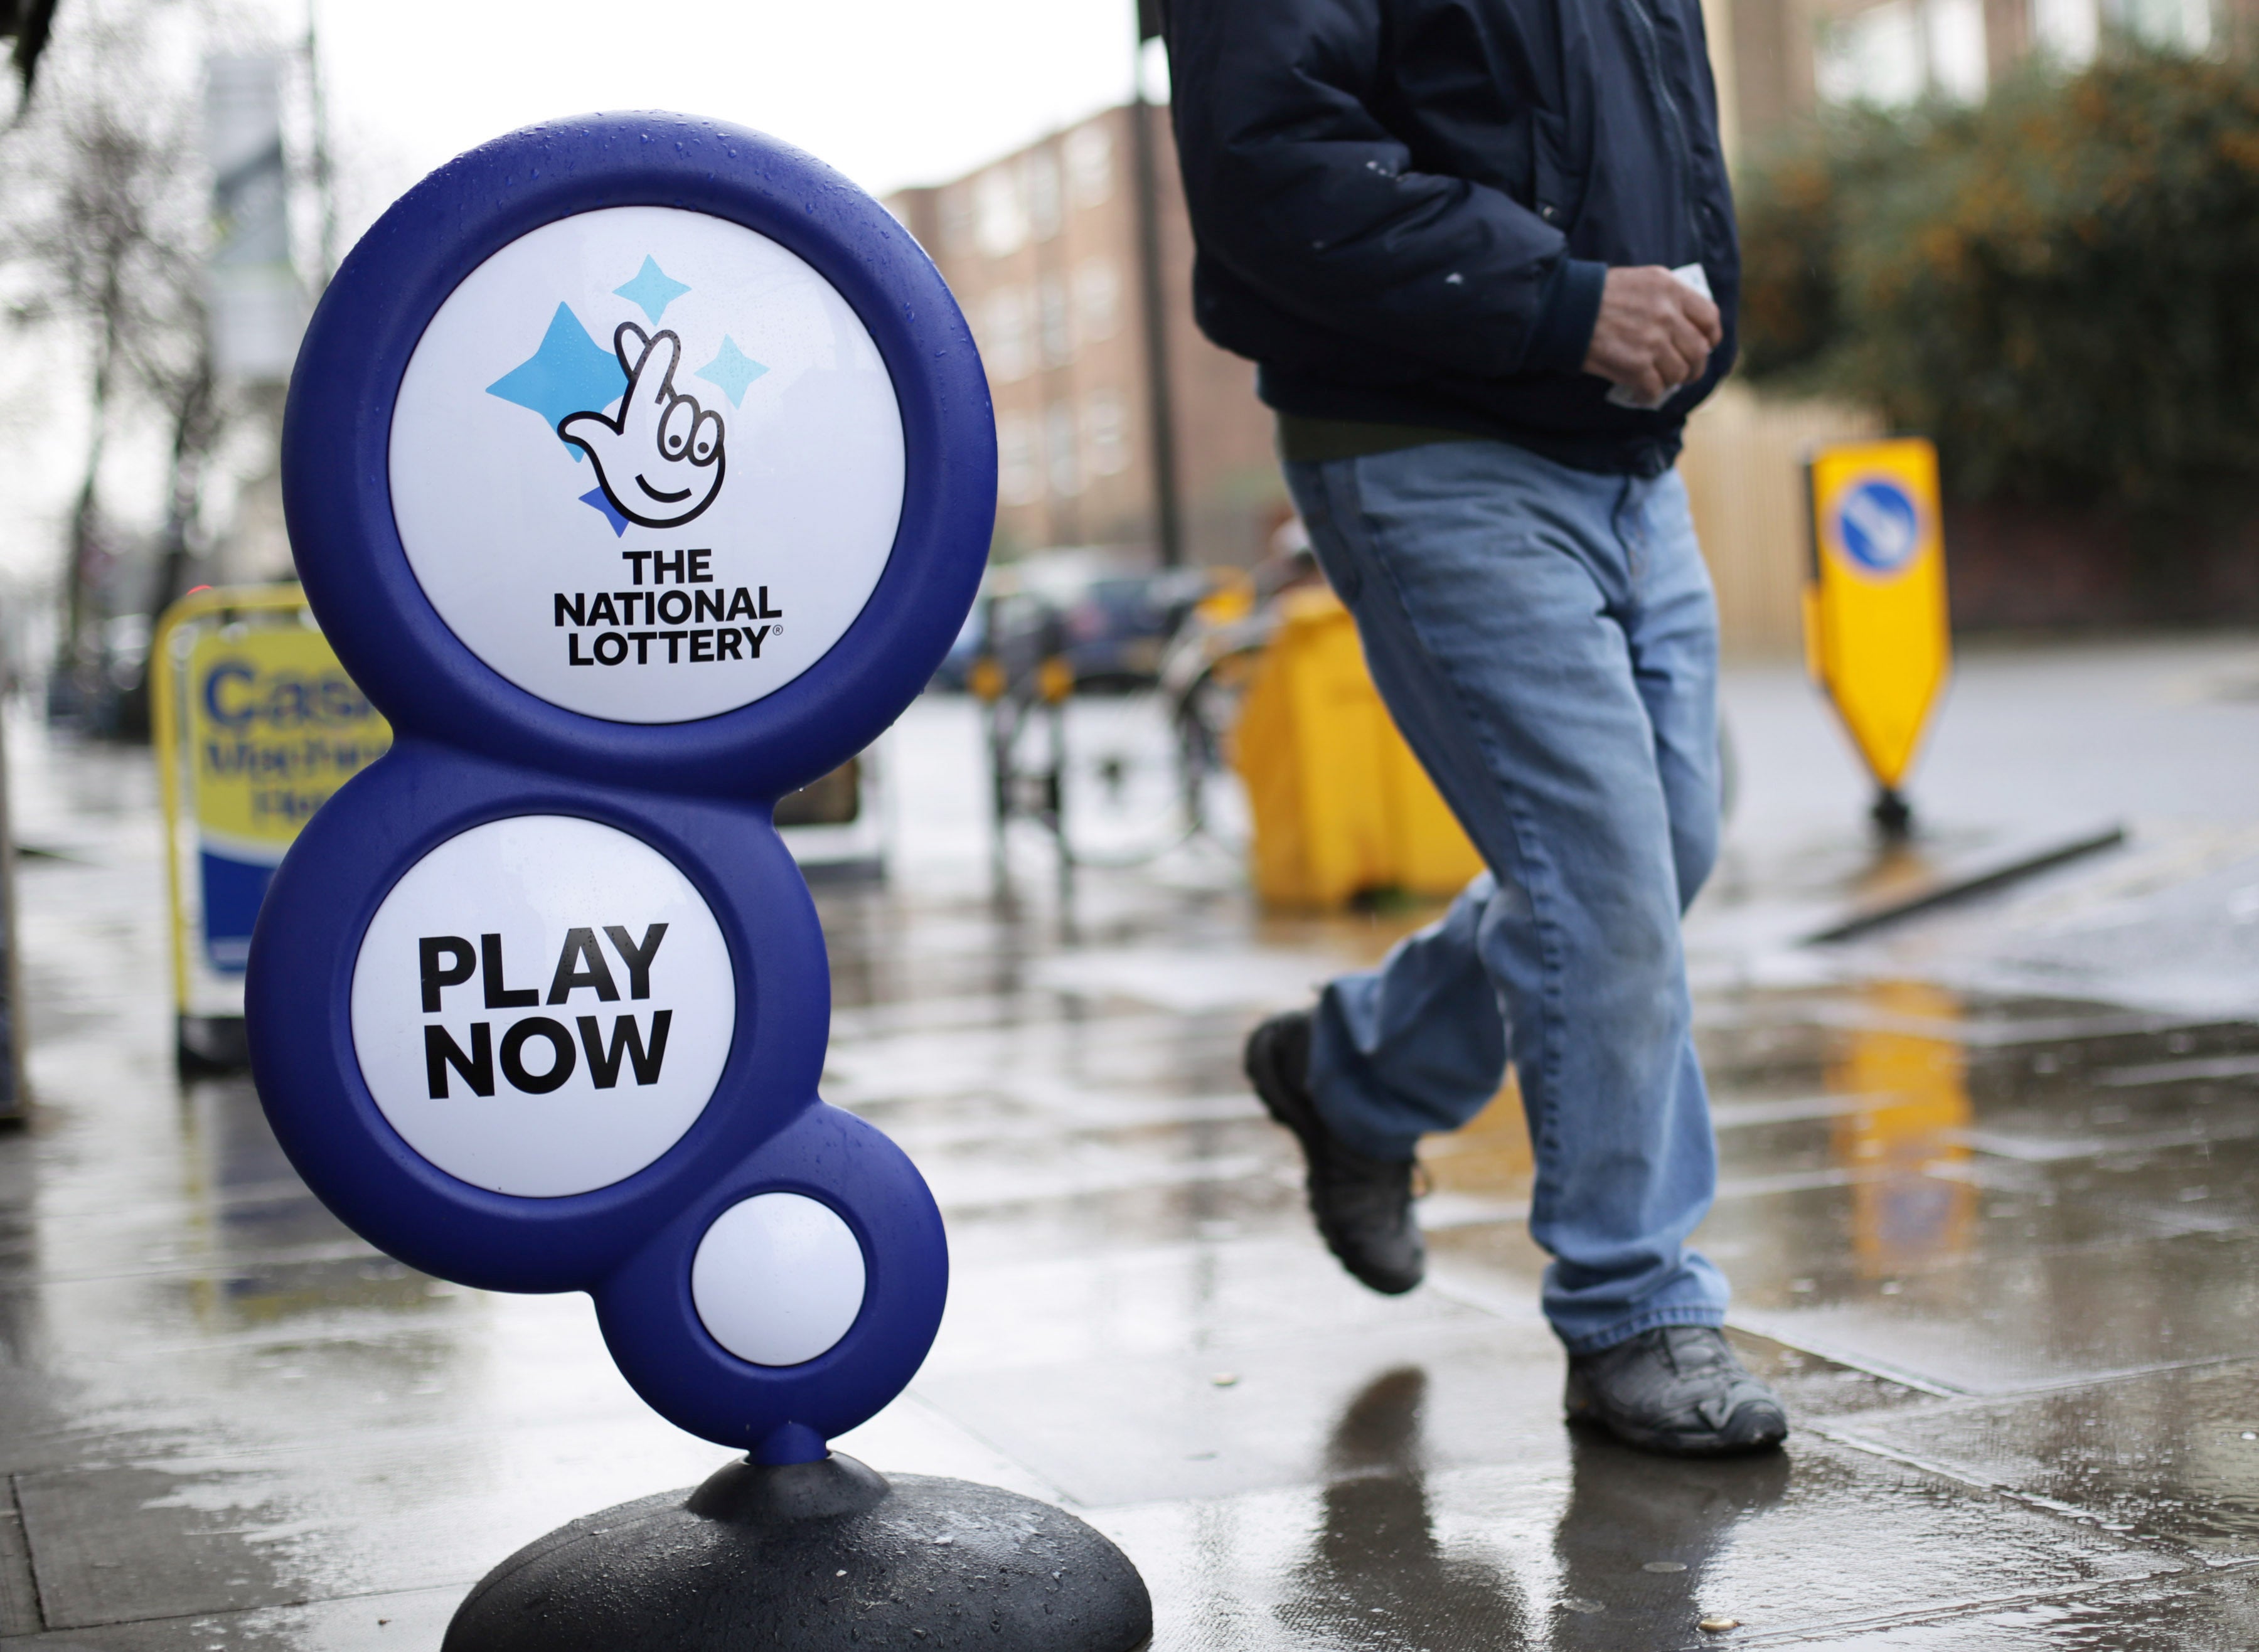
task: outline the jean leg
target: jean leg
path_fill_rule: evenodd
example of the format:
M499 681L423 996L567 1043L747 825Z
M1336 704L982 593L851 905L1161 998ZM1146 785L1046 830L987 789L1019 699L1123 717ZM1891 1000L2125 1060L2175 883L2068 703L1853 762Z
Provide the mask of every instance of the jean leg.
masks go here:
M1697 539L1683 481L1675 471L1638 489L1621 516L1640 552L1635 601L1626 617L1636 685L1654 729L1657 764L1668 808L1681 908L1692 904L1714 865L1720 838L1721 787L1717 704L1718 625L1714 595Z
M1707 1207L1715 1165L1691 1029L1678 936L1679 872L1656 729L1639 687L1625 617L1637 604L1638 569L1614 521L1632 482L1574 473L1500 444L1466 442L1293 469L1290 477L1329 576L1356 614L1373 675L1397 722L1499 879L1472 931L1475 951L1507 1007L1509 1043L1529 1117L1538 1171L1531 1232L1555 1257L1544 1288L1547 1314L1571 1349L1602 1347L1657 1324L1717 1322L1723 1315L1724 1281L1684 1243ZM1340 1073L1313 1065L1322 1107Z
M1506 1029L1495 985L1481 957L1479 940L1483 922L1498 893L1494 879L1486 872L1472 880L1440 920L1397 943L1377 969L1337 978L1322 990L1312 1032L1313 1098L1329 1127L1357 1150L1390 1161L1411 1158L1421 1135L1460 1128L1495 1095L1504 1079L1507 1057Z
M1460 1129L1495 1097L1507 1075L1507 1029L1499 985L1483 956L1481 937L1500 900L1513 901L1487 871L1473 879L1441 920L1397 944L1376 970L1339 977L1323 989L1312 1030L1313 1100L1329 1127L1359 1151L1396 1161L1412 1157L1421 1135ZM1454 697L1417 674L1386 673L1374 659L1364 591L1365 562L1334 529L1330 495L1345 478L1352 490L1354 461L1347 465L1290 465L1286 474L1327 578L1356 617L1385 701L1417 757L1462 817L1493 789L1479 751L1462 736Z

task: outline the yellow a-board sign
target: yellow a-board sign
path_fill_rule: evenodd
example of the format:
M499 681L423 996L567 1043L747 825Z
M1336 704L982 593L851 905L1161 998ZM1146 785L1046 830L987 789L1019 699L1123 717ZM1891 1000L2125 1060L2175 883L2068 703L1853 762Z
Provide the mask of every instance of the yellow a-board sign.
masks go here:
M1910 438L1830 445L1816 451L1807 463L1812 535L1811 579L1805 594L1805 630L1808 668L1832 701L1882 793L1877 819L1903 824L1906 810L1897 794L1918 750L1934 704L1949 673L1950 651L1936 454L1927 439Z
M183 1019L240 1017L243 976L253 925L274 870L306 821L338 787L389 748L390 728L347 676L312 619L298 587L201 589L175 603L160 620L151 653L153 723L170 851L167 860L176 1007Z

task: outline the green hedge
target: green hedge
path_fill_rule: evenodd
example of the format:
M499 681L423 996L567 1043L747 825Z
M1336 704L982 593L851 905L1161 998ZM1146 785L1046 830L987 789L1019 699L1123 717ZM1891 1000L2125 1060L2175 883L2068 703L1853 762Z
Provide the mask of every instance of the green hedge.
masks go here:
M1956 494L2165 506L2249 489L2259 478L2259 75L2249 65L2142 55L2101 63L2066 81L2034 75L2001 86L1979 108L1841 114L1742 179L1743 368L1752 381L1848 395L1879 406L1896 427L1935 437Z

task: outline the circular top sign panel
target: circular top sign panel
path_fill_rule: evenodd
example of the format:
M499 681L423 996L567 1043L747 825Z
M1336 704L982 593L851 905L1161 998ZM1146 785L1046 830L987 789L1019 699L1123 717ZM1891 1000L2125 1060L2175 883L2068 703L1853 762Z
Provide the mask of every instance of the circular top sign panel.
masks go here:
M521 235L486 259L439 305L410 356L392 416L388 459L394 519L412 571L441 619L474 653L510 681L559 708L620 723L667 724L711 716L759 701L820 660L860 614L885 571L903 510L904 431L891 377L873 338L840 293L803 259L759 232L702 211L625 205L574 214Z
M1868 478L1848 486L1839 496L1835 510L1835 536L1842 552L1856 567L1871 573L1893 574L1904 567L1918 551L1922 538L1920 509L1904 486L1893 478Z
M994 518L996 445L986 383L969 331L938 273L901 224L852 182L789 146L723 122L643 110L580 116L515 132L455 158L401 196L353 246L311 317L293 373L282 439L282 493L293 551L310 603L346 670L398 734L547 773L677 794L771 799L806 785L870 743L923 689L958 632L986 565Z
M561 1197L613 1185L655 1162L688 1130L711 1098L731 1046L737 997L727 944L709 906L677 866L635 837L576 816L534 815L497 821L465 831L427 853L388 893L362 937L350 997L354 1055L377 1108L414 1151L457 1179L506 1194Z

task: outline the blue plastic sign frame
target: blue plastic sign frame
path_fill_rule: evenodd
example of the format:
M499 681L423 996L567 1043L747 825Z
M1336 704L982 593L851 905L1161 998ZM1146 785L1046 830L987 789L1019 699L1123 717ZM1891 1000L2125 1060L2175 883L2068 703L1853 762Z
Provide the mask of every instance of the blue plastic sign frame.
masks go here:
M316 1193L360 1235L420 1270L488 1289L590 1292L612 1356L643 1398L680 1427L773 1463L807 1460L890 1401L916 1371L937 1328L947 1283L939 1211L912 1164L880 1132L817 1099L830 1006L822 933L808 889L769 820L773 801L860 751L919 693L958 631L984 567L994 515L996 448L986 381L966 323L931 262L879 203L810 157L745 129L668 114L594 116L520 131L460 157L401 198L347 257L312 319L292 381L283 435L284 506L307 597L344 665L396 730L394 749L315 815L276 873L253 940L246 1003L255 1080L281 1145ZM764 699L692 722L630 724L559 709L499 675L448 628L417 581L396 527L388 462L394 404L425 327L468 274L518 238L565 217L624 205L702 212L759 232L807 262L844 297L880 351L900 410L904 461L902 507L891 552L861 612L822 657ZM352 1000L361 943L387 894L428 854L474 827L538 815L577 817L624 832L671 863L706 901L726 943L736 985L735 1022L719 1082L693 1125L651 1164L609 1185L559 1197L515 1197L459 1179L412 1149L376 1103L355 1048ZM844 1221L863 1253L864 1295L852 1327L823 1352L796 1365L758 1365L729 1352L707 1331L691 1296L691 1259L713 1221L743 1200L776 1191L812 1198Z
M293 374L284 424L284 500L293 547L310 602L351 677L399 729L432 731L459 748L538 767L684 794L770 800L808 784L869 744L923 688L969 609L994 519L995 439L987 383L967 326L931 261L880 204L815 159L747 129L671 115L613 115L538 125L480 146L432 174L386 212L346 258L311 322ZM413 574L395 523L388 463L392 412L410 355L437 310L471 271L512 240L559 218L612 207L655 204L709 214L760 232L806 260L839 292L869 331L891 374L902 423L906 486L895 547L860 619L816 667L762 701L697 723L636 726L581 716L539 701L476 659L438 617Z

